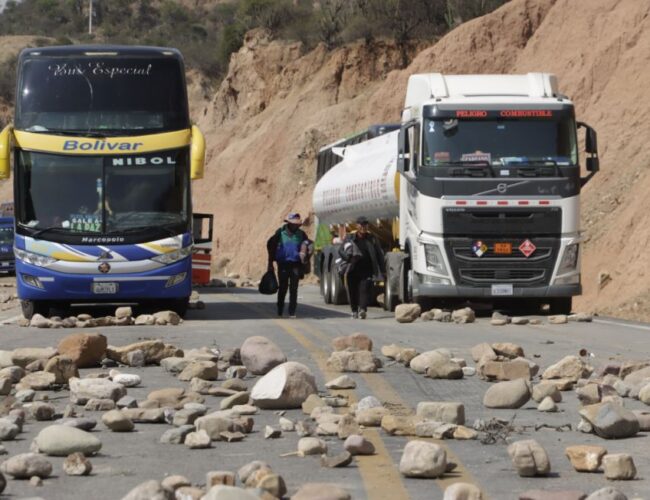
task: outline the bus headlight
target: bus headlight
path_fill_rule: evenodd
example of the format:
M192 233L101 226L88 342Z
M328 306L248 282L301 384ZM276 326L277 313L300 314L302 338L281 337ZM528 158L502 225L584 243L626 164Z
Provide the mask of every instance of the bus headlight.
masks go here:
M150 259L163 264L168 265L181 260L185 258L190 255L193 247L189 246L172 252L153 257Z
M183 282L185 279L187 275L188 274L184 272L179 274L178 274L169 278L166 283L165 287L168 288L176 285Z
M439 247L437 244L433 244L425 243L424 247L427 269L438 274L442 274L446 275L447 273L446 267Z
M16 257L20 260L28 264L33 265L39 267L45 267L57 261L57 259L50 257L14 248L14 252Z
M577 266L579 251L579 243L574 243L566 246L560 265L558 272L558 274L563 274L567 272L575 270Z

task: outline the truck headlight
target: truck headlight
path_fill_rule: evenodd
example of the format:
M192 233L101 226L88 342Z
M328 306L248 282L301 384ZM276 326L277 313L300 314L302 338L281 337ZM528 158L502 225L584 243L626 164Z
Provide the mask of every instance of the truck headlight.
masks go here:
M559 267L558 274L563 274L567 272L575 270L577 267L579 251L579 243L573 243L566 246L561 262Z
M425 243L424 247L427 269L438 274L447 274L446 267L443 258L442 254L438 245L434 244Z
M192 251L192 247L188 246L175 251L164 254L157 256L151 258L151 260L167 265L181 260L185 258L190 255Z
M16 257L20 260L28 264L33 265L39 267L45 267L57 261L57 259L50 257L14 248L14 252Z

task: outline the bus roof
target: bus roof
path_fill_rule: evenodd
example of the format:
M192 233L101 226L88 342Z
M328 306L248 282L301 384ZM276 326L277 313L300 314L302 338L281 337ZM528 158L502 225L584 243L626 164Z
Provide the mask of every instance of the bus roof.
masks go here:
M64 56L105 55L113 54L123 56L146 56L150 57L161 56L173 57L178 59L182 59L182 55L178 49L166 47L112 45L91 44L87 45L76 45L54 46L31 48L22 49L21 58L32 56L45 56L60 57Z

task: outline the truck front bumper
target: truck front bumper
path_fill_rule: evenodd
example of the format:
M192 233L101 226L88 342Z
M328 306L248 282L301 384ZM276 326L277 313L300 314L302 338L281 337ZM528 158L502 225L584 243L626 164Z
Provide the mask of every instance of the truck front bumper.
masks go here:
M527 298L547 298L570 297L582 294L582 288L580 284L561 285L557 285L533 287L518 287L514 286L512 295L493 295L491 287L477 287L446 285L431 284L420 283L414 293L421 297L450 298L471 298L494 299Z

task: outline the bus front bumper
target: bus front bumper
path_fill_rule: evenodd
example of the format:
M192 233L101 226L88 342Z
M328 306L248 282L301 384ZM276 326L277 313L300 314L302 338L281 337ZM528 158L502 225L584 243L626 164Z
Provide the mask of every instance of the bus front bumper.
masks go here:
M174 299L190 297L191 291L191 261L189 257L175 263L152 271L124 274L81 274L65 273L49 270L45 267L38 267L16 260L16 275L18 296L21 300L75 302L113 302L164 299Z

